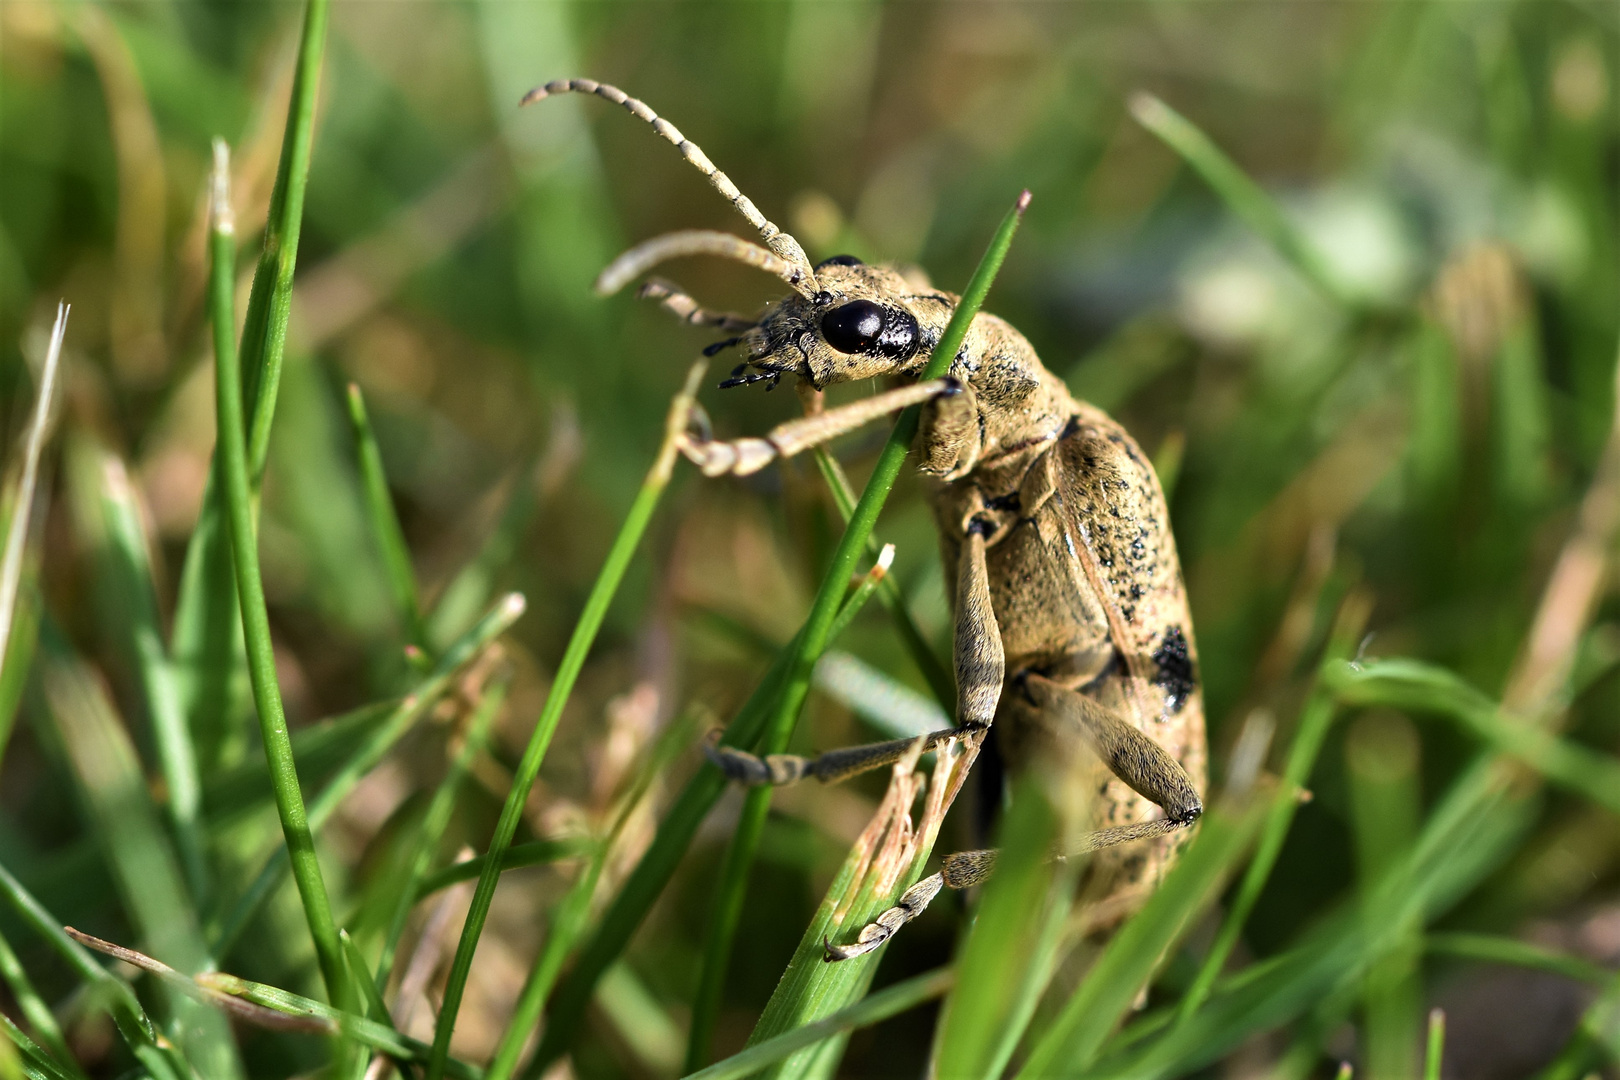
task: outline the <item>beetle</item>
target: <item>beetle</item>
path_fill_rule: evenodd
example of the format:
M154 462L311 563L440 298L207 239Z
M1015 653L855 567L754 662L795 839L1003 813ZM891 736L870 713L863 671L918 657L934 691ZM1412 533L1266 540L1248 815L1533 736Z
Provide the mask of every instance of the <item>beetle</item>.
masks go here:
M549 82L525 95L523 105L563 93L591 93L626 108L677 148L757 230L765 246L708 229L676 231L635 246L602 271L596 289L611 294L670 258L703 254L737 260L779 277L792 291L757 318L708 311L677 285L651 278L638 291L690 324L714 327L732 335L705 350L741 349L745 358L722 388L793 378L812 390L867 379L885 379L891 387L863 400L782 423L763 437L721 441L697 423L680 448L708 476L745 475L915 404L922 408L913 454L928 484L947 582L954 582L954 664L958 693L955 727L925 736L927 746L996 729L1010 766L1054 756L1092 788L1097 827L1080 846L1099 853L1090 872L1103 875L1099 922L1117 921L1141 903L1175 858L1202 812L1206 744L1195 640L1164 495L1148 459L1124 428L1100 409L1074 398L1015 327L991 314L977 313L944 379L918 381L959 300L956 295L915 284L895 269L840 255L813 265L796 239L776 226L676 127L618 88L584 78ZM902 739L803 756L761 756L711 743L707 754L731 779L749 785L839 780L900 759L917 741ZM995 863L993 850L947 855L940 872L918 882L852 945L827 945L829 960L873 950L945 887L964 888L984 880Z

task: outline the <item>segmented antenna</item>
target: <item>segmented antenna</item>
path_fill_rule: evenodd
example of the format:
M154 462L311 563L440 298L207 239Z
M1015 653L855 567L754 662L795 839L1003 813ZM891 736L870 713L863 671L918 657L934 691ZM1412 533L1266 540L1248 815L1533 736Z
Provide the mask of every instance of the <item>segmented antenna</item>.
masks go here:
M711 326L730 332L737 332L751 329L756 321L728 312L716 312L704 308L688 293L673 283L659 279L650 279L637 290L638 299L652 299L684 322L694 326Z
M686 139L679 129L659 116L643 102L626 94L616 87L587 79L563 79L553 81L528 92L519 104L525 105L562 93L590 93L623 106L633 115L649 123L657 133L676 147L742 215L760 234L765 243L778 257L802 269L802 278L788 282L803 295L812 296L816 290L815 276L809 259L796 239L769 221L726 175L717 168L697 145Z
M711 255L731 259L778 276L796 290L804 293L808 271L779 257L762 247L728 233L710 230L680 230L647 240L620 255L599 274L595 284L596 291L602 295L611 295L654 266L671 259L695 255Z

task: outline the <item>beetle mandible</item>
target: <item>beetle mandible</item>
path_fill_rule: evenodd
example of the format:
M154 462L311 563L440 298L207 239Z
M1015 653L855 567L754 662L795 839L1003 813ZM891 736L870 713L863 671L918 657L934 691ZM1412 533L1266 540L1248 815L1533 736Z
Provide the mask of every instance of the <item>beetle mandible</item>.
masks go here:
M591 93L623 106L674 145L758 231L766 246L707 229L677 231L634 246L601 273L596 289L611 294L671 257L706 254L740 261L780 277L793 291L757 319L704 310L684 289L652 278L638 290L690 324L716 327L732 335L705 352L740 347L746 357L722 388L793 376L816 391L837 383L882 378L892 387L863 400L780 424L763 437L718 442L703 431L688 437L681 450L708 475L746 475L914 404L923 407L913 453L929 484L947 582L954 581L954 663L958 694L956 727L927 736L927 746L986 730L995 722L1009 764L1054 754L1091 774L1098 828L1081 847L1102 852L1092 870L1105 875L1103 920L1117 920L1139 905L1172 861L1201 813L1206 751L1202 701L1188 605L1162 489L1148 460L1126 430L1101 410L1074 398L1015 328L991 314L977 314L944 379L917 381L959 301L954 294L913 286L896 270L841 255L813 265L796 239L773 224L673 125L618 88L584 78L549 82L525 95L524 104L562 93ZM836 750L813 757L753 754L711 744L708 755L732 779L750 785L839 780L900 759L917 741L904 739ZM944 888L965 888L985 879L994 864L993 850L947 855L940 872L918 882L853 945L828 947L829 960L870 952ZM1073 754L1077 744L1091 752L1089 764Z

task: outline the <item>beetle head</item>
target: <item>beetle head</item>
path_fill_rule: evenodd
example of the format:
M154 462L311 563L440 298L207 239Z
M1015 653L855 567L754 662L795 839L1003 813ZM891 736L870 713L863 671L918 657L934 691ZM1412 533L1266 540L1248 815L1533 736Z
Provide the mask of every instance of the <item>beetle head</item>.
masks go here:
M735 386L794 374L819 389L834 384L890 375L914 374L921 370L951 315L951 299L931 290L916 291L899 272L888 267L865 264L849 256L837 256L814 267L817 290L811 295L792 294L772 307L759 322L735 341L747 350L748 358L721 386Z

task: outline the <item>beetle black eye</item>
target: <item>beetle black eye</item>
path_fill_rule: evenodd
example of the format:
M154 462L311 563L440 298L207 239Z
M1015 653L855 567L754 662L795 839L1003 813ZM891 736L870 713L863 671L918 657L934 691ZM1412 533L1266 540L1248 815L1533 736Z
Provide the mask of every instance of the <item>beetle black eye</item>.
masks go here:
M829 345L840 352L848 354L870 351L883 333L885 326L884 312L880 306L870 301L856 300L829 311L821 319L822 335Z
M813 268L818 271L829 266L857 266L864 265L861 260L851 255L837 255L824 260Z

